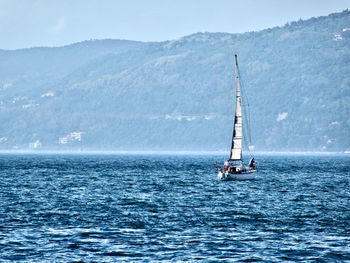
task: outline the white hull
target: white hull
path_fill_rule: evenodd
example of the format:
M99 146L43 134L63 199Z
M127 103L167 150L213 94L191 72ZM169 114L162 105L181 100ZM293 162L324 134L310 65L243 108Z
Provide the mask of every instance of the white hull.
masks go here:
M247 180L254 180L255 178L255 174L256 170L250 170L243 173L235 173L233 174L228 172L228 171L223 173L222 171L218 170L218 178L223 181L232 181L236 180L240 181Z

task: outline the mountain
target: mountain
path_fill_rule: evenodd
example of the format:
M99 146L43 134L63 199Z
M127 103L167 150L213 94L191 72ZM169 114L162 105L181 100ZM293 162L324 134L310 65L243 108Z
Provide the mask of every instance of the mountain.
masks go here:
M230 146L234 108L234 53L238 54L243 90L249 101L251 132L254 148L258 151L350 151L350 12L346 10L328 16L288 23L284 26L240 34L216 33L197 33L173 41L155 42L141 42L122 40L92 40L61 47L40 47L17 50L0 50L0 150L18 149L63 150L79 149L92 150L227 150Z

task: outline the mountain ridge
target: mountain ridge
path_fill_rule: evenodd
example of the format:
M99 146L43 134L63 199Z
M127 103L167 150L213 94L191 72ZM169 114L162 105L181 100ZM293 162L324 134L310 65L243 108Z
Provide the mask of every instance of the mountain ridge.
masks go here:
M157 42L143 42L123 40L109 40L85 41L62 47L47 48L41 53L31 49L8 51L0 50L0 118L3 124L0 128L0 149L53 149L158 150L223 150L229 147L232 130L233 98L233 54L238 52L243 85L250 100L252 131L255 148L260 151L271 150L349 151L350 110L348 104L350 96L349 80L350 64L349 31L344 29L350 28L350 12L345 10L340 13L288 23L282 27L275 27L260 31L237 34L223 33L195 33L176 40Z

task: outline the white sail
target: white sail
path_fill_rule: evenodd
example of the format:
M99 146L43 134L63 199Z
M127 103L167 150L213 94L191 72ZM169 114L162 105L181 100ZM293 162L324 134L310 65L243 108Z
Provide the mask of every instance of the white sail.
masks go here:
M241 161L242 159L242 114L241 101L240 92L239 79L238 72L237 55L235 55L235 62L236 84L236 101L235 116L233 133L231 150L230 159L231 160L237 161Z

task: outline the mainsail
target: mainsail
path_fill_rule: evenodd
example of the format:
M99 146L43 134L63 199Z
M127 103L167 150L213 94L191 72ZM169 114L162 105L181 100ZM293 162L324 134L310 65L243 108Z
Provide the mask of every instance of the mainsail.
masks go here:
M238 68L237 55L235 55L235 63L236 85L236 104L235 113L234 126L232 140L231 152L230 156L230 160L235 161L242 161L242 118L241 99L240 92L239 79Z

